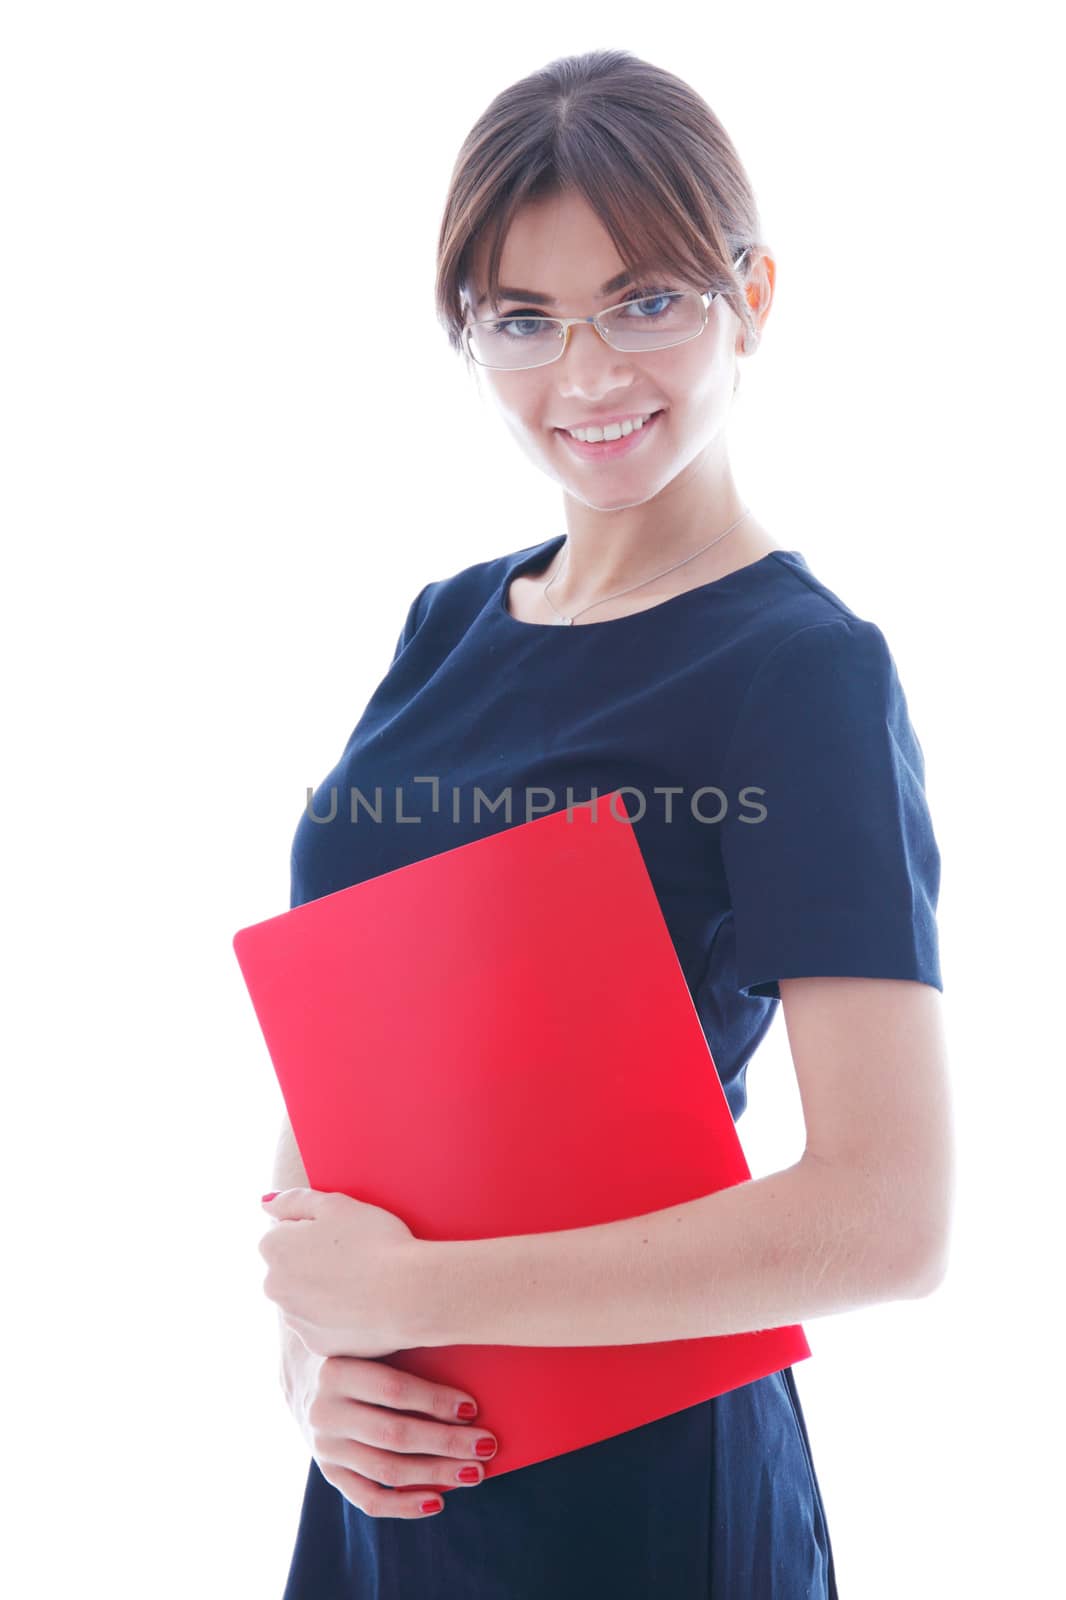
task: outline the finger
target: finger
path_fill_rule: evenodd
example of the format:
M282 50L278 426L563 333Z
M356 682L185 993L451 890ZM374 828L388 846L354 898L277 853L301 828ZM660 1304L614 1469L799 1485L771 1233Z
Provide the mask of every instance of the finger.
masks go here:
M342 1425L345 1436L378 1449L397 1454L430 1455L465 1462L491 1460L497 1450L496 1438L491 1431L428 1421L423 1418L389 1408L381 1408L351 1399L346 1404L346 1416Z
M269 1216L279 1220L313 1219L317 1214L321 1192L305 1187L297 1187L274 1193L269 1199L265 1195L261 1203Z
M426 1453L420 1454L397 1453L365 1443L360 1439L328 1437L321 1441L321 1448L332 1464L349 1469L385 1488L402 1489L420 1485L425 1493L427 1486L456 1487L475 1487L484 1480L485 1470L481 1463L472 1461L458 1461L453 1458Z
M340 1390L351 1398L398 1410L415 1411L443 1421L468 1423L477 1417L477 1402L468 1392L413 1375L379 1360L356 1357L337 1356L328 1359L339 1364L336 1370L324 1375L327 1381L335 1377ZM473 1416L459 1416L460 1406L474 1408Z
M444 1494L417 1490L402 1492L390 1491L345 1468L324 1463L319 1465L323 1476L354 1505L368 1515L379 1517L396 1517L408 1519L419 1519L428 1515L439 1514L444 1508Z

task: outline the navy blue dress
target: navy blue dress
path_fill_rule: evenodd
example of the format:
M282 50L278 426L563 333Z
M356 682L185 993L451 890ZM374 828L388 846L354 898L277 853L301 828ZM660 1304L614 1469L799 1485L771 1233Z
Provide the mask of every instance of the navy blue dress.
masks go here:
M625 785L626 805L735 1120L746 1107L745 1071L779 1004L778 978L827 975L912 979L942 989L935 915L941 864L925 797L923 755L885 637L816 579L799 551L774 550L739 570L629 616L567 627L518 621L505 607L511 578L545 569L565 535L428 583L412 602L391 666L295 830L291 861L292 906ZM423 1519L371 1518L347 1501L311 1461L284 1600L704 1600L824 1600L837 1594L828 1526L792 1368L615 1437L445 1495L444 1511Z

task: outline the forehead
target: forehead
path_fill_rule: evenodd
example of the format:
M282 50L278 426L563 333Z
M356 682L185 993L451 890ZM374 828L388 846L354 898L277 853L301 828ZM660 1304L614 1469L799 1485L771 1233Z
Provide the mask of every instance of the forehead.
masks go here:
M527 303L554 308L562 302L560 298L530 286L505 283L501 270L500 300L519 300ZM579 298L608 300L636 280L628 270L624 270L594 289L581 291ZM488 303L487 287L481 287L475 298L475 309Z
M516 298L547 307L557 307L569 301L584 304L590 300L606 303L634 280L594 210L580 197L562 194L525 203L515 214L504 238L499 262L500 299ZM484 234L472 253L471 286L477 306L487 303L489 238ZM654 264L650 260L633 269L639 271Z

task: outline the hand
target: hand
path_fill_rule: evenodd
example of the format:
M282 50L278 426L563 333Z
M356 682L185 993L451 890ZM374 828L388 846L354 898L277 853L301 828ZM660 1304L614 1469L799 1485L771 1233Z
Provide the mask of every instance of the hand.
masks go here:
M384 1209L339 1193L292 1187L263 1203L273 1222L258 1246L269 1267L263 1286L265 1295L279 1306L284 1321L293 1328L310 1352L325 1357L345 1355L372 1358L411 1347L412 1304L417 1280L413 1256L420 1243L400 1219Z
M429 1486L443 1489L467 1485L457 1475L463 1470L476 1472L470 1486L483 1481L483 1459L475 1456L475 1442L489 1436L484 1428L455 1421L456 1404L473 1397L446 1385L436 1384L372 1360L337 1356L304 1364L302 1383L289 1402L321 1473L350 1502L371 1517L417 1518L443 1509L442 1499L426 1492Z

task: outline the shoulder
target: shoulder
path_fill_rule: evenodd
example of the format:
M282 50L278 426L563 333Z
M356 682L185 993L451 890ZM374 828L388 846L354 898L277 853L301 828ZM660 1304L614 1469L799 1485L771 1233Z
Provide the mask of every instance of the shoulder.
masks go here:
M837 678L879 678L894 672L895 665L885 634L874 621L855 616L835 616L806 621L793 629L775 631L768 640L749 683L751 690L769 680L798 675L808 678L820 677L830 682Z
M847 750L857 737L882 729L909 750L916 765L921 763L920 748L910 723L907 700L888 638L876 621L860 615L817 579L794 552L782 552L786 580L779 585L775 604L764 611L750 631L737 666L732 739L733 749L770 741L795 749L799 740L809 756L825 755L832 749Z
M925 757L887 639L877 623L854 616L809 623L781 639L760 662L742 695L729 734L724 763L726 772L750 783L752 773L769 774L797 796L810 784L811 838L828 818L834 818L830 795L864 796L860 806L870 826L878 816L891 819L894 807L915 804L926 777Z
M887 638L876 622L860 615L835 592L815 576L799 551L774 550L770 583L759 592L736 634L733 667L736 706L741 714L749 701L788 689L788 698L841 684L883 686L897 675Z
M752 664L755 671L796 667L804 663L835 663L885 671L895 666L885 631L871 618L859 614L841 596L817 577L798 551L775 550L774 555L779 573L773 605L766 608L760 620L764 625L753 630Z
M472 618L500 587L509 569L540 550L546 551L553 542L551 539L470 564L447 575L428 581L418 596L419 621L431 614L440 619L451 616Z
M763 656L814 627L836 624L836 630L824 636L829 639L839 638L848 627L861 634L865 626L876 626L862 617L835 591L817 577L800 552L777 548L772 553L773 578L771 588L753 621L752 642L758 655ZM813 636L807 643L816 645L818 636Z
M874 621L853 615L840 615L808 621L768 639L748 675L738 700L737 727L753 719L764 726L785 723L818 731L820 743L830 738L834 730L872 718L895 720L906 715L906 700L894 659L884 632Z

